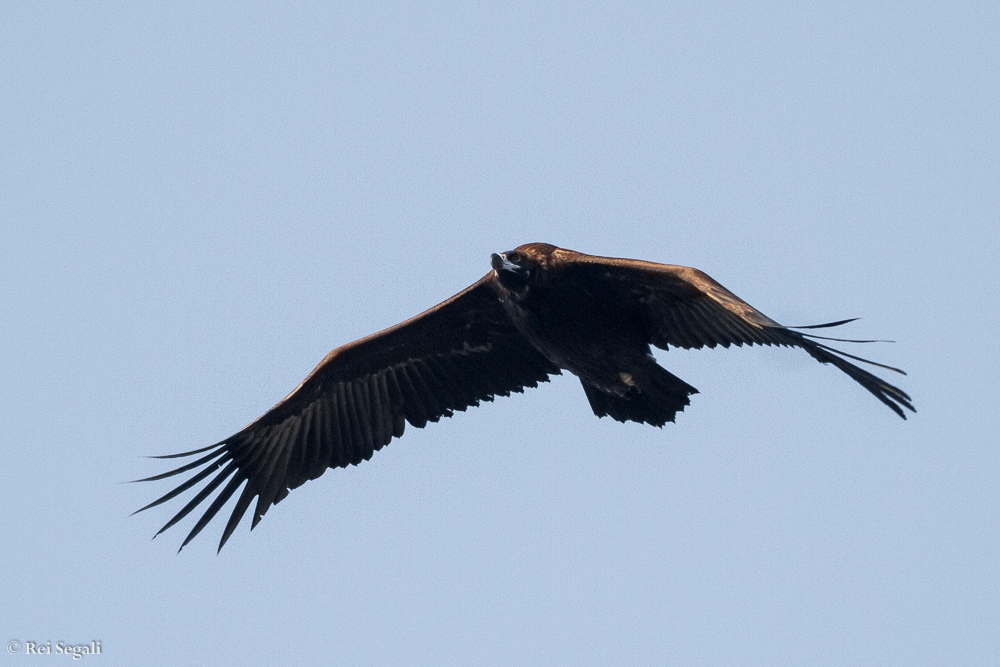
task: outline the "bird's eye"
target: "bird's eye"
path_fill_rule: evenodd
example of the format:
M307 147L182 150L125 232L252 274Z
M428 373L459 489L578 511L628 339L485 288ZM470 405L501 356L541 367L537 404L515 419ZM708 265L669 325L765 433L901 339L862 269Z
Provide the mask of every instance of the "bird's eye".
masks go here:
M513 263L517 263L521 261L522 257L521 253L517 252L518 251L514 251L506 254L506 258Z

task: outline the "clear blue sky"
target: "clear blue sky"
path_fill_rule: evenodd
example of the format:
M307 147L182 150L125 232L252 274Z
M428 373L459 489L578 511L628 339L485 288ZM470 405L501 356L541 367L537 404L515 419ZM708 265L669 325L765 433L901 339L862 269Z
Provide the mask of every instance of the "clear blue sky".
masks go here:
M1000 421L997 415L1000 227L1000 10L995 2L937 3L403 3L360 9L328 3L118 4L5 3L0 22L0 539L0 640L103 642L93 665L272 664L443 665L997 665L1000 661ZM165 471L165 462L142 458L210 445L246 425L291 390L331 348L398 322L454 294L487 272L489 253L540 240L584 252L698 266L778 322L797 325L861 316L844 334L899 341L851 350L909 370L899 381L920 411L905 423L845 376L794 350L659 351L659 361L702 391L675 424L661 429L596 419L572 376L406 434L359 468L332 471L290 494L251 534L244 523L217 557L218 521L176 556L191 520L149 541L179 504L128 517L169 486L123 482ZM0 663L27 664L31 657L3 652Z

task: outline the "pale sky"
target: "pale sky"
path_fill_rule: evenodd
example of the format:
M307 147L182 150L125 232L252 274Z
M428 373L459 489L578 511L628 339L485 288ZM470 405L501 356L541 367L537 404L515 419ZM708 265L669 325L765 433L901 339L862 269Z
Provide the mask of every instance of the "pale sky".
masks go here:
M4 464L0 480L0 640L21 642L20 653L2 652L4 665L50 662L25 653L26 642L102 643L90 665L278 664L401 665L998 665L1000 659L1000 420L997 415L1000 227L1000 10L996 3L736 3L396 4L358 9L332 3L104 5L39 2L5 4L0 27L0 422ZM596 419L573 376L408 432L358 468L331 471L291 493L252 531L243 523L218 556L219 519L177 555L194 517L149 541L187 498L129 517L171 486L123 483L168 470L168 463L142 457L205 447L239 430L285 396L330 349L408 318L463 289L489 271L489 253L540 240L580 251L698 267L777 321L796 326L858 316L841 334L897 342L843 348L907 370L908 377L882 375L911 394L919 412L904 422L840 372L794 350L657 351L658 361L702 393L665 429Z

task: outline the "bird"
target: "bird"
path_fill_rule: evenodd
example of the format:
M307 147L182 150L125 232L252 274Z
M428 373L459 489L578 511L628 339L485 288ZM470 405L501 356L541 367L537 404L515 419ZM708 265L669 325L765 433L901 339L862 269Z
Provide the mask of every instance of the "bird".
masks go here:
M135 512L158 506L209 480L153 537L181 521L222 487L185 538L179 551L203 530L242 486L217 548L220 552L255 499L251 531L267 511L294 489L333 468L360 464L404 432L406 424L419 428L499 396L522 391L565 371L578 377L595 416L662 427L684 409L698 390L660 366L651 353L651 345L661 349L769 345L801 348L819 362L837 367L904 419L915 410L907 393L847 360L851 359L903 374L902 370L837 350L820 341L871 342L827 337L801 331L844 325L853 319L808 326L786 327L761 313L703 272L690 267L584 254L543 243L531 243L490 256L491 270L473 285L409 320L331 351L292 392L248 426L216 444L159 459L197 458L170 471L135 481L153 481L193 472L182 484Z

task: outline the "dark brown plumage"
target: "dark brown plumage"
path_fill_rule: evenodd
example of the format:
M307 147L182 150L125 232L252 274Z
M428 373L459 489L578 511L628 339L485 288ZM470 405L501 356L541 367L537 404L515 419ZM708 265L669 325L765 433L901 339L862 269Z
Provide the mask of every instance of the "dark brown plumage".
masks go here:
M220 551L255 498L252 526L290 491L331 468L357 464L403 433L406 421L417 428L497 396L522 391L566 369L579 377L595 415L662 426L687 406L697 390L659 366L650 353L650 346L692 348L753 344L800 347L820 362L835 365L905 419L903 408L915 411L906 393L846 360L844 356L898 372L903 371L840 352L812 339L819 338L777 324L697 269L635 260L595 257L536 242L490 258L493 270L467 289L410 320L332 351L291 394L246 428L213 446L161 458L203 456L174 470L141 481L157 480L202 468L187 481L139 511L164 503L206 479L210 480L159 532L171 527L222 487L181 545L191 541L245 483L219 543ZM849 320L814 327L838 326Z

